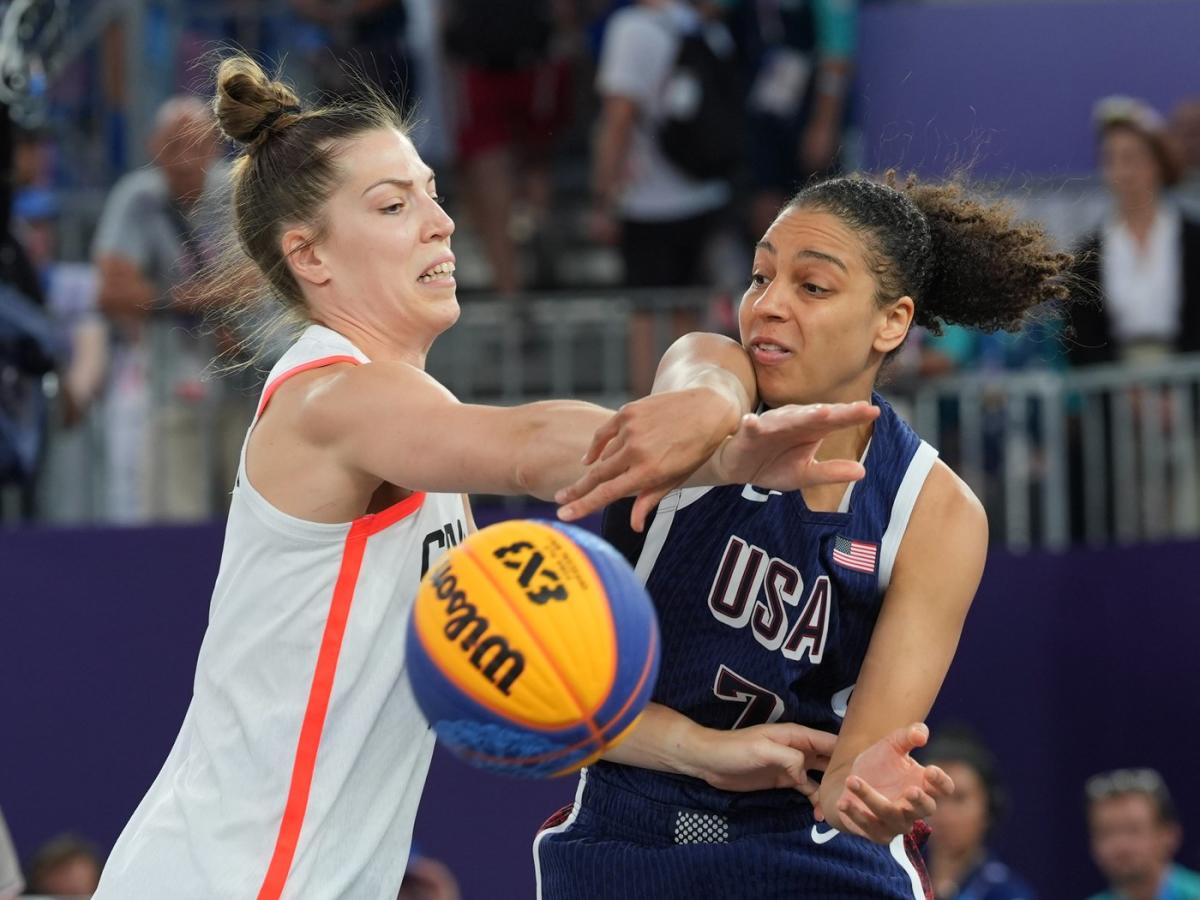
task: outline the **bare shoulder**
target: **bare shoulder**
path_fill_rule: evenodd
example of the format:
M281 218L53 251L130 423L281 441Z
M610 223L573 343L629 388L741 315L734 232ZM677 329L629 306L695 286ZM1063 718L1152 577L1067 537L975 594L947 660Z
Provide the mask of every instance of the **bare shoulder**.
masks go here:
M452 394L424 371L407 364L396 362L374 362L360 365L342 364L295 376L291 394L298 424L304 436L315 443L321 444L340 439L348 432L378 424L383 416L395 421L408 417L420 421L420 416L434 406L456 402ZM280 393L290 386L285 384Z
M966 482L939 458L930 471L914 509L913 524L920 524L921 520L928 520L939 527L961 527L981 531L985 541L987 534L987 519L983 505Z
M984 507L969 486L941 460L937 460L930 472L917 500L897 558L897 573L933 564L945 570L960 569L964 576L977 578L982 572L988 541L988 523Z

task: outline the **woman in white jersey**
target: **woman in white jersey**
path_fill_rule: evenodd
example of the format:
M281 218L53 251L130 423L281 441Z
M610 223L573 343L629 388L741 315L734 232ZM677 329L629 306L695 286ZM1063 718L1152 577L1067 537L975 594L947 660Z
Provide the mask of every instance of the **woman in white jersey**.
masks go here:
M469 531L471 518L460 492L552 494L582 475L582 452L609 412L587 404L561 400L506 409L464 406L423 371L429 345L458 318L450 238L455 226L439 205L432 172L421 161L396 113L378 101L304 111L291 91L240 55L220 64L215 109L222 132L245 147L235 166L233 200L237 238L278 299L311 324L271 372L244 445L206 635L199 655L192 702L166 763L118 841L105 869L98 898L394 898L403 876L416 811L434 742L405 680L403 628L419 579L434 555ZM698 362L694 389L663 397L660 435L624 444L637 490L677 481L700 466L701 483L751 481L784 487L862 477L859 464L815 462L820 434L874 417L866 405L783 410L760 417L711 416L714 395Z

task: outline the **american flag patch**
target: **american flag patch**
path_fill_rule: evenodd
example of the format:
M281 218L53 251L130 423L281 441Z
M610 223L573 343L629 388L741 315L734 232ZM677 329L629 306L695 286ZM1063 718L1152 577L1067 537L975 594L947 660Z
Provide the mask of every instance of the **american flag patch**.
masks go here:
M851 540L839 535L835 537L835 543L832 556L833 562L846 568L867 573L875 573L878 545L873 543Z

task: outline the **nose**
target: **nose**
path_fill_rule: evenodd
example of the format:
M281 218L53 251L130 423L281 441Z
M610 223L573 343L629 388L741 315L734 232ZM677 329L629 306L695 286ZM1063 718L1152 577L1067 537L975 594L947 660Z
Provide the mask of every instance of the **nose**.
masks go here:
M786 299L782 296L782 292L777 289L777 281L772 281L763 292L752 301L750 312L753 318L769 321L780 321L786 317L787 309Z
M425 242L435 242L448 240L455 231L455 223L441 204L432 198L428 198L426 208L427 212L424 223L422 237Z

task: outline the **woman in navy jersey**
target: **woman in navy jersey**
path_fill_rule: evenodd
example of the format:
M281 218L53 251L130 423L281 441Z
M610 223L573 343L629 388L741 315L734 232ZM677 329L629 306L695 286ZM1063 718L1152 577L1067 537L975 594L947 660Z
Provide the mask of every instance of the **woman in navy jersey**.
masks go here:
M630 511L621 504L606 518L605 533L632 561L656 602L664 641L661 673L651 709L627 741L583 774L574 805L562 821L540 833L534 852L542 898L689 897L924 897L930 889L914 843L914 826L954 787L942 770L917 764L908 753L927 739L924 720L946 674L984 565L988 523L975 495L874 391L881 368L915 324L937 331L943 322L990 330L1018 327L1028 309L1064 296L1069 255L1054 251L1037 225L1015 223L1005 208L974 202L955 185L882 184L862 178L838 178L805 188L786 205L756 247L751 279L740 308L741 345L712 336L688 337L664 358L654 390L668 390L693 374L699 344L752 399L743 410L794 403L869 401L880 410L877 420L843 430L824 440L819 458L862 461L868 474L861 482L781 493L755 485L662 490L641 495ZM568 514L622 496L620 460L604 458L639 422L636 404L601 430L590 456L599 459L589 478L561 496ZM783 752L761 753L763 729L785 723L796 729ZM715 734L742 733L742 754ZM823 768L819 786L804 773Z

